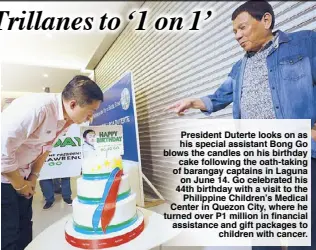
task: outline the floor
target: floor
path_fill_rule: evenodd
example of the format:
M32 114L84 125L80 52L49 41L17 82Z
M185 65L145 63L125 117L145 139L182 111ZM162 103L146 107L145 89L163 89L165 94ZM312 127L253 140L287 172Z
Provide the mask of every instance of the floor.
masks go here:
M34 196L33 203L33 232L34 238L46 228L63 217L67 215L72 213L72 207L63 202L61 195L55 195L55 203L53 207L48 210L43 210L42 208L44 205L44 199L38 183L36 188L36 192ZM252 250L248 247L167 247L161 246L163 247L158 247L150 250ZM161 205L149 208L148 209L156 212L160 214L168 210L169 207L167 203ZM76 197L76 178L72 178L71 181L72 194L72 198Z

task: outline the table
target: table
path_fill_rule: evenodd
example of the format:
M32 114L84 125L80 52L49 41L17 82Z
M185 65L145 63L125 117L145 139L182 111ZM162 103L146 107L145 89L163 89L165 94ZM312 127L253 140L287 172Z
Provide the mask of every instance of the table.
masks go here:
M166 220L163 217L163 216L155 212L142 208L137 208L144 214L145 226L144 231L135 239L121 246L108 248L108 249L113 250L147 250L161 245L179 234L180 230L172 228L172 221ZM79 248L74 247L67 243L65 239L65 235L64 228L67 221L71 219L72 215L68 215L53 224L47 228L41 233L27 246L25 250L54 250L58 249L65 250L78 250Z

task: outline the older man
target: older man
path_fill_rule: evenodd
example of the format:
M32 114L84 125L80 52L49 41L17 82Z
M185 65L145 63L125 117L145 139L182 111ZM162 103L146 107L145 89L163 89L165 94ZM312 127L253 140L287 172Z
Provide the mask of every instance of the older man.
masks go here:
M83 76L76 76L68 83L61 94L55 94L41 93L24 96L15 100L2 114L1 127L2 127L1 144L1 175L2 179L1 188L1 248L5 250L21 250L25 248L32 239L32 198L37 180L42 166L50 152L53 144L60 134L68 128L71 124L75 123L79 124L90 119L103 100L103 93L96 83L87 77Z
M271 5L265 1L248 1L237 8L232 14L233 30L237 41L246 53L242 59L235 63L225 82L218 88L214 94L200 98L190 98L178 101L167 108L181 115L188 109L192 108L199 109L205 113L210 114L224 108L233 102L233 118L238 119L311 119L312 135L312 179L316 180L316 131L314 126L316 119L316 33L312 31L302 31L291 33L285 33L279 30L273 32L275 17ZM310 249L316 249L315 217L316 209L316 198L312 198L312 247L289 247L289 250ZM263 247L258 249L280 250L280 247ZM316 192L316 182L312 180L312 192Z

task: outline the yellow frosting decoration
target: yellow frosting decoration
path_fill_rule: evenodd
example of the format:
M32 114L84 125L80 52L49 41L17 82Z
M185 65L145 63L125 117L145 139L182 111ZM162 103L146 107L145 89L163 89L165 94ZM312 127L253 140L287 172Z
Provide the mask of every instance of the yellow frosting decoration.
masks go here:
M104 163L106 167L109 167L110 165L110 163L107 159Z
M122 169L122 159L114 159L115 168L116 167L120 167L118 168Z

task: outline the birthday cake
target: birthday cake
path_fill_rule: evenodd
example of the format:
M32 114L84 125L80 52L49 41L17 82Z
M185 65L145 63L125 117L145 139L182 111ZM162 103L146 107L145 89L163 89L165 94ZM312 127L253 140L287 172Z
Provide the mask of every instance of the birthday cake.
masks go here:
M144 218L142 214L136 207L136 194L131 191L128 179L128 174L124 172L123 162L121 156L109 157L91 156L84 159L82 167L82 177L77 179L77 196L73 202L73 214L72 219L67 222L65 229L65 237L67 242L73 246L85 249L99 249L117 246L121 245L130 241L137 237L144 230Z

